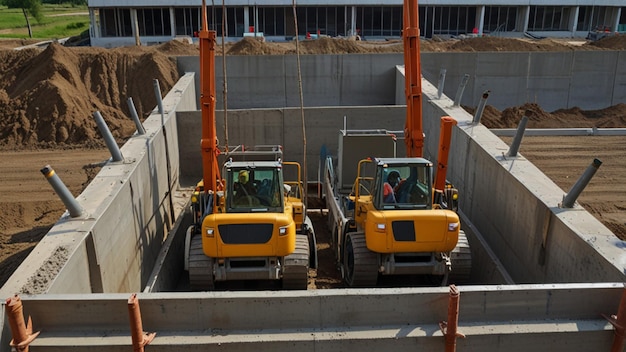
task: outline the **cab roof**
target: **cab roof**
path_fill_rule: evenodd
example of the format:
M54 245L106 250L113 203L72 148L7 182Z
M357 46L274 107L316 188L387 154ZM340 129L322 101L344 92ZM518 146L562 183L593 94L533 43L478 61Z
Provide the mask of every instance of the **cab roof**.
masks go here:
M401 158L375 158L375 162L379 165L399 166L406 165L417 165L415 164L424 165L428 165L432 166L432 162L424 158L418 157L405 157Z

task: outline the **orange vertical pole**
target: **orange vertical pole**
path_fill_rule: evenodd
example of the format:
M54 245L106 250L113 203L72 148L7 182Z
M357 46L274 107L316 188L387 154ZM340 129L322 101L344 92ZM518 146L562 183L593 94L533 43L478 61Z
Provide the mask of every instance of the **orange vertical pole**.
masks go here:
M615 329L613 345L612 344L611 352L619 352L623 351L624 344L624 340L626 337L626 283L625 285L620 302L617 315L613 315L610 317L604 317L613 325Z
M440 124L440 134L439 143L438 160L435 183L434 184L435 191L443 191L446 184L446 177L448 164L448 160L452 135L452 128L457 124L456 120L449 116L442 116Z
M138 299L136 294L132 294L128 301L128 307L130 322L132 343L133 347L133 351L138 352L143 352L145 346L149 344L155 337L156 333L144 333L142 325L142 321Z
M12 339L10 345L20 352L24 351L29 352L29 345L39 334L39 332L32 334L32 322L29 316L28 323L25 323L22 302L18 295L11 297L6 300L7 314L12 335Z
M440 326L441 330L444 335L445 339L445 352L456 352L456 339L459 337L466 337L462 333L457 332L458 325L459 303L460 297L460 293L455 285L450 285L449 301L448 310L448 322L440 322Z
M405 140L407 156L412 157L422 157L424 140L422 117L422 98L421 75L420 52L420 40L418 2L417 0L404 0L403 7L403 33L404 53L405 75L405 92L407 108L405 126Z
M216 31L208 31L208 22L206 10L206 0L202 1L202 27L199 34L200 62L200 97L202 121L202 128L201 145L203 164L203 176L204 190L214 192L218 190L218 184L217 180L220 179L219 168L217 158L219 153L216 130L215 115L216 98L215 75L215 53ZM213 206L216 206L215 201Z

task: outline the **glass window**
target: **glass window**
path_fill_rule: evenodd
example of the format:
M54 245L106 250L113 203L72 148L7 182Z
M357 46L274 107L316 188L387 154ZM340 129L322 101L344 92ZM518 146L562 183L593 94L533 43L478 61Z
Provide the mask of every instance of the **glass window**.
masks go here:
M418 164L414 165L391 165L381 168L382 172L382 177L378 178L382 181L382 186L377 187L379 193L377 196L380 200L381 206L378 208L387 209L409 209L430 208L432 199L431 190L431 179L430 166L426 164Z
M102 37L132 37L132 28L130 16L130 9L112 9L106 8L99 11L100 16L99 20L101 33Z
M193 36L195 31L200 31L201 27L200 22L200 8L175 8L175 23L176 35L186 35Z
M284 188L279 169L273 168L247 168L233 168L227 172L231 180L226 196L230 205L231 209L246 211L281 211L282 207L283 192Z
M531 6L528 26L528 30L535 31L564 31L568 30L568 21L571 8L567 7L549 6Z
M484 32L494 32L501 31L505 32L514 31L516 30L517 7L496 7L486 6L485 11L484 26L483 28Z
M172 35L169 8L143 8L137 10L139 32L141 36L168 36Z

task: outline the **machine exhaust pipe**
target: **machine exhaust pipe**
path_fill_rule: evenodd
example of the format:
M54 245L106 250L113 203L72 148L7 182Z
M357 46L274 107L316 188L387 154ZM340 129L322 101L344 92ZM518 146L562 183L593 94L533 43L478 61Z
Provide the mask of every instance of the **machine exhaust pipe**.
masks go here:
M115 162L123 161L123 157L121 152L111 133L102 116L99 111L95 111L93 115L96 121L98 127L112 156L112 160Z
M576 200L590 181L595 174L602 163L597 157L588 167L578 180L572 187L568 193L564 197L561 206L563 208L572 208Z
M50 165L47 165L40 170L41 171L62 201L68 210L71 217L73 218L80 217L83 213L83 209L70 192Z

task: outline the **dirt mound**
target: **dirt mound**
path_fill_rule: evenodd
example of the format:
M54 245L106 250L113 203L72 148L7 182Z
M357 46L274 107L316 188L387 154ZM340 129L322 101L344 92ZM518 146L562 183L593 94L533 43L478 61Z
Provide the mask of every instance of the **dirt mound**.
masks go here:
M199 49L198 45L177 40L172 40L165 43L160 44L154 47L154 50L166 55L185 56L191 56L199 54Z
M486 37L477 37L475 38L466 38L452 43L446 50L451 51L475 52L482 51L505 51L509 52L546 51L569 50L569 46L557 42L550 39L545 39L533 41L528 41L520 39L514 38Z
M228 49L226 51L227 55L282 55L286 53L286 50L274 45L269 43L265 43L262 38L244 37L243 39L234 44Z
M626 127L626 104L620 104L603 109L597 110L583 110L577 107L566 109L560 109L550 113L543 110L539 105L532 103L528 103L521 106L507 108L501 112L492 106L486 106L480 122L488 128L517 128L523 116L528 116L528 121L527 128L621 128ZM473 114L475 110L466 108L467 111Z
M626 35L614 35L616 36L605 37L597 41L591 42L587 44L587 45L599 48L614 50L626 50Z
M364 53L369 52L364 47L358 44L356 40L337 38L322 37L314 40L308 40L300 42L303 54L315 54L319 53L328 54L349 54Z
M4 117L0 122L0 147L12 149L78 145L101 144L95 121L92 116L95 111L100 111L114 136L121 140L130 136L135 130L134 124L128 116L127 97L133 97L140 118L144 118L157 103L152 89L153 79L158 79L164 95L179 78L174 60L157 50L111 50L92 48L69 48L53 43L44 50L0 51L0 115Z

